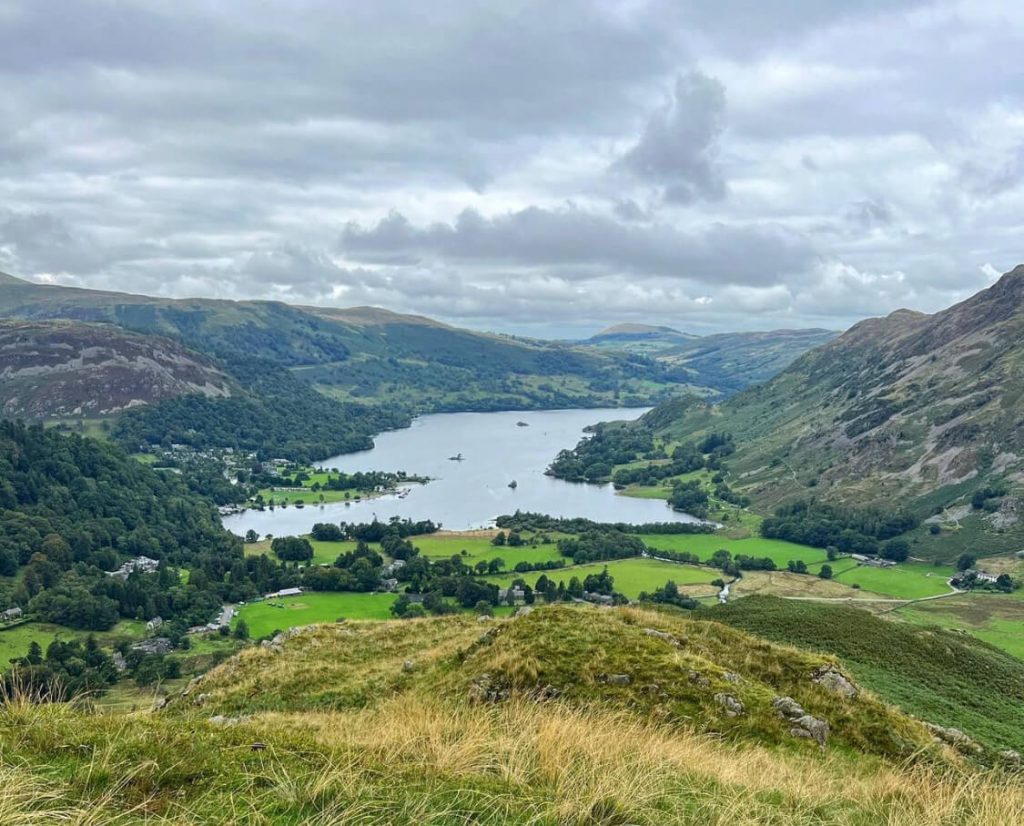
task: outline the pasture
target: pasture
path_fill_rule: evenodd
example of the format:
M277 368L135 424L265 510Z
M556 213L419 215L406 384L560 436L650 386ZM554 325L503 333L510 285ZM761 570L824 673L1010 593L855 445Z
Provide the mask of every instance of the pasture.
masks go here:
M840 571L837 565L834 580L847 585L858 585L863 589L888 597L911 600L948 593L951 589L946 581L955 573L951 567L909 563L887 568L878 568L870 566L852 566Z
M768 539L757 536L739 539L733 539L718 533L710 534L639 534L640 538L648 548L694 553L704 562L718 550L723 549L729 551L733 556L744 555L756 558L771 558L779 568L785 568L789 560L801 560L809 565L826 561L828 556L824 550L782 540Z
M376 619L391 619L390 608L398 595L379 593L328 592L316 592L297 596L252 603L240 607L232 625L237 625L238 619L244 619L249 628L251 638L259 638L277 630L317 623L333 623L342 618L349 620Z
M545 574L557 583L560 579L567 583L574 575L582 581L587 575L600 574L606 565L614 580L614 589L635 600L642 591L652 591L663 586L670 579L680 585L709 583L722 575L714 569L641 558L629 558L588 564L551 571L534 571L523 574L505 574L485 577L489 581L506 588L514 579L521 578L532 586L541 575Z

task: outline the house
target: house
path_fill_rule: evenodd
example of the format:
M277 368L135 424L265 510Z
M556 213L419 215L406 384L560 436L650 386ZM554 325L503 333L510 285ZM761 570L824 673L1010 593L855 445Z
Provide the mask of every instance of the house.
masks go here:
M381 585L383 589L389 592L392 592L396 590L398 586L398 580L395 578L386 578L381 580Z
M405 560L397 559L382 568L382 573L386 575L391 575L406 565Z
M977 580L984 582L995 583L997 582L998 578L997 576L981 570L974 571Z
M525 592L520 588L515 587L511 588L499 589L499 602L507 602L509 593L511 590L512 598L516 600L522 600L525 596Z
M15 606L0 613L0 621L6 622L15 620L19 618L23 615L23 610L19 607Z
M290 587L265 595L265 599L270 599L294 596L302 595L303 592L301 588L297 587Z
M585 601L600 605L613 605L614 603L613 597L609 595L592 592L584 592L583 597Z
M148 631L153 631L159 628L163 623L162 617L157 616L151 620L146 623L146 627Z
M162 637L156 637L151 639L141 641L132 645L131 649L135 651L139 651L145 654L154 655L164 655L170 652L173 646L168 638Z
M138 571L144 573L152 573L157 571L160 565L159 561L145 556L138 556L124 563L116 570L111 572L107 572L109 576L121 579L126 580L132 572Z

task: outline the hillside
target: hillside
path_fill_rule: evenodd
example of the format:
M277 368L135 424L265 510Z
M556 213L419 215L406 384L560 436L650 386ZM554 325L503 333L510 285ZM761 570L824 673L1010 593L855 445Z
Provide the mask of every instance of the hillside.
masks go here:
M930 722L962 730L975 739L995 748L1024 749L1024 732L1018 724L1018 710L1024 699L1024 662L964 634L886 620L849 605L793 601L775 597L753 596L701 610L698 615L780 643L837 656L859 682L886 700Z
M149 405L187 394L215 397L229 396L236 388L232 380L210 360L166 338L131 334L111 326L66 322L34 322L0 321L0 408L4 416L31 419L59 416L107 416L138 405Z
M247 650L206 675L158 713L138 713L126 719L69 707L7 704L0 721L5 787L0 803L2 822L25 822L31 806L44 818L62 810L68 820L87 810L94 821L130 823L270 822L281 823L390 823L754 824L825 823L1005 824L1024 818L1024 790L1013 776L977 773L950 752L942 756L922 727L861 690L853 697L813 681L822 666L837 674L833 661L765 643L723 626L632 609L609 611L563 607L483 624L466 617L314 627ZM824 751L772 707L782 693L831 726ZM923 746L926 750L904 760L885 757Z
M234 364L258 361L293 371L296 377L338 399L371 403L399 404L408 412L562 407L652 403L681 389L706 390L691 383L691 375L634 354L596 351L588 348L462 330L418 316L403 315L376 308L335 309L293 306L279 302L196 299L168 299L30 283L8 276L0 281L0 317L30 319L63 319L114 324L134 332L171 337L233 369Z
M681 332L673 328L631 324L610 326L583 343L598 348L612 347L649 356L664 364L693 377L694 383L711 387L718 393L727 396L768 379L777 374L806 352L835 338L838 333L819 329L717 334L702 336Z
M689 441L714 431L732 434L736 450L728 459L729 485L764 507L807 496L859 505L905 505L939 527L920 530L921 540L936 547L923 555L952 558L965 549L964 542L981 541L984 551L1020 549L1020 498L1013 493L1024 479L1024 385L1020 382L1024 363L1024 267L1019 267L974 297L933 315L900 310L884 318L863 321L832 342L811 350L774 378L718 405L695 401L665 403L638 425L671 442Z

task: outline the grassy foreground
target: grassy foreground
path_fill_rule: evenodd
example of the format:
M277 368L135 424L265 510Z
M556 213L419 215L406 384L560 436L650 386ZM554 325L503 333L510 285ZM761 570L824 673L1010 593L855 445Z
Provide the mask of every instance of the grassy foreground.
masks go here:
M513 619L483 623L464 616L386 623L372 622L316 627L289 639L280 649L253 647L221 665L160 713L97 714L80 707L9 703L0 707L0 824L208 824L740 824L984 826L1024 822L1024 786L1016 776L973 768L931 744L921 726L863 691L855 698L834 695L807 678L812 670L833 660L760 641L732 628L659 612L556 606ZM772 697L783 692L832 724L827 749L791 736L771 709ZM729 719L713 697L726 690L744 700L745 714ZM602 675L613 672L632 676L629 684L611 685ZM693 670L707 676L707 687L687 677Z

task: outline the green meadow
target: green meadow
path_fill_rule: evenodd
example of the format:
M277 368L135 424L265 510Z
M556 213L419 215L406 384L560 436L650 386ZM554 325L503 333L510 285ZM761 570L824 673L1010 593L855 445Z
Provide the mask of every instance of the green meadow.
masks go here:
M0 630L0 667L5 667L11 659L24 656L32 642L37 642L44 651L51 642L56 639L67 641L86 638L90 633L55 624L32 621ZM137 639L143 637L145 630L145 622L124 619L107 632L93 632L100 644L112 645L122 639Z
M721 534L640 534L640 538L649 548L694 553L703 561L708 559L717 551L721 549L727 550L734 556L741 554L757 558L770 557L779 568L785 568L789 560L801 560L808 564L827 561L827 556L824 550L780 540L751 537L740 539L733 539Z
M543 574L555 581L563 580L567 583L574 575L582 581L587 575L600 573L606 565L614 580L615 589L631 598L637 598L642 591L652 591L662 586L670 579L680 585L709 583L722 575L714 569L641 558L629 558L569 567L552 571L534 571L523 574L505 574L486 577L488 581L507 587L514 579L521 578L531 585Z
M338 592L319 592L284 598L252 603L240 607L233 624L237 625L238 619L244 619L249 628L250 636L256 639L277 630L318 623L333 623L343 618L347 620L376 619L391 619L390 608L397 597L393 594Z
M852 566L836 572L834 576L835 581L848 585L859 585L862 589L886 596L899 599L918 599L947 593L951 590L946 581L955 573L951 567L910 563L888 568L878 568L870 566Z

